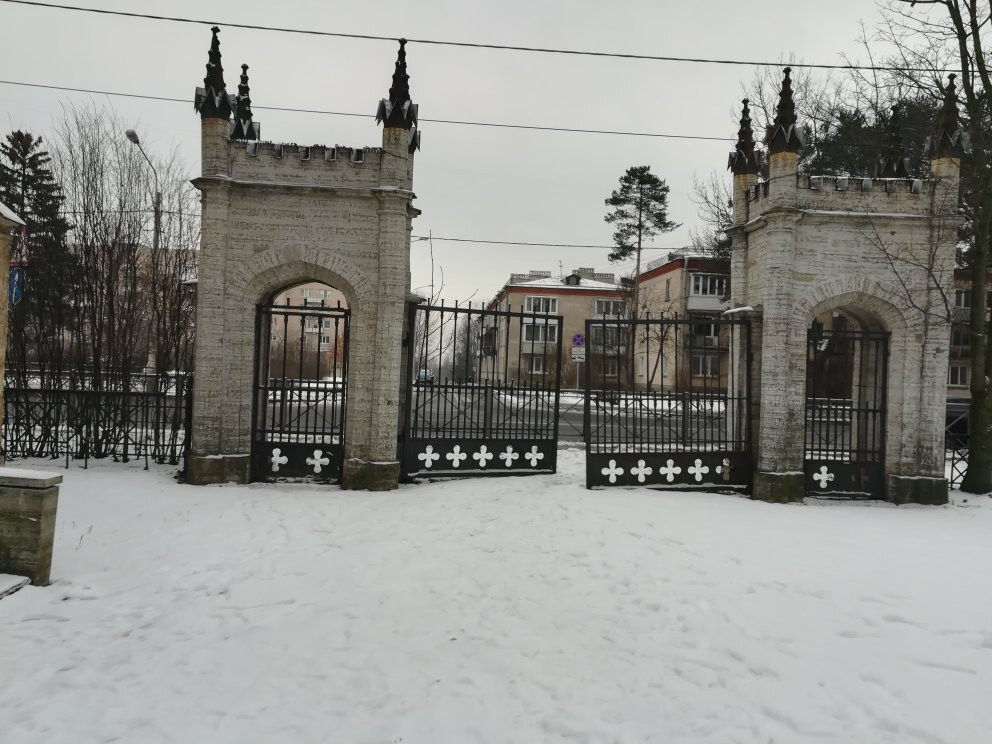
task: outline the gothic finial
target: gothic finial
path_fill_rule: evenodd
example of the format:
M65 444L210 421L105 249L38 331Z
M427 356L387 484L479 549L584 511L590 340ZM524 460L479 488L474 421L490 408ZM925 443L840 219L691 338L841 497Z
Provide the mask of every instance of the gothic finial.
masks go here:
M909 158L905 156L902 135L901 112L899 104L891 106L891 114L886 129L886 152L878 165L878 176L882 178L909 178Z
M729 155L728 168L736 175L758 173L758 165L755 153L755 146L749 108L749 99L746 98L742 100L743 105L737 142L734 151Z
M260 125L253 121L248 76L247 72L250 67L246 64L241 65L242 72L238 89L238 94L235 99L235 105L234 120L231 127L230 139L235 140L258 140L260 136Z
M798 152L804 144L804 134L797 126L797 120L793 96L791 76L791 68L786 66L774 123L767 128L766 139L770 153L785 152Z
M231 114L231 107L224 80L219 41L219 28L215 25L212 29L212 39L207 62L203 88L197 88L194 107L204 119L211 118L229 119Z
M407 42L406 38L401 39L388 99L381 99L376 116L378 122L384 122L384 126L409 129L417 126L417 106L412 103L409 85L409 76L407 72L405 46Z
M407 42L403 37L399 41L400 46L389 92L389 99L394 105L398 104L401 105L405 102L410 100L409 77L406 66L406 57L405 46Z
M933 130L927 144L926 149L930 159L945 157L960 157L968 147L968 139L960 124L955 81L956 75L952 73L948 77L948 83L944 90L944 97L942 106L935 120Z

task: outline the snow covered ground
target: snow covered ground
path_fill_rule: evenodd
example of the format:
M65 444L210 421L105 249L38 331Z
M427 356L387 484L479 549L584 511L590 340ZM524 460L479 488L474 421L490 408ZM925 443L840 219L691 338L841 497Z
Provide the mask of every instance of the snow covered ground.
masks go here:
M986 498L937 509L840 504L774 506L725 495L620 490L588 492L582 488L582 452L563 451L559 475L436 483L372 495L311 486L191 487L172 482L170 470L110 465L64 471L52 587L27 588L0 600L0 740L5 742L317 742L387 744L582 742L597 744L690 742L972 744L989 741L992 725L992 506Z

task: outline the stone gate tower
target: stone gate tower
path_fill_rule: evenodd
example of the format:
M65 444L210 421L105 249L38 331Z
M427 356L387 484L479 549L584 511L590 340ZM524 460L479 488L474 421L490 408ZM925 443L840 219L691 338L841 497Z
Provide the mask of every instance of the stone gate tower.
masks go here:
M217 33L214 27L204 87L197 90L195 104L202 121L202 172L192 183L202 192L202 232L198 271L196 352L192 436L188 468L190 483L248 482L253 424L253 383L259 361L256 355L256 307L284 288L309 280L338 288L346 297L351 316L342 485L347 488L394 489L398 482L397 442L405 300L409 291L410 224L418 212L412 205L413 152L418 148L417 107L412 103L406 66L405 40L401 40L388 99L380 101L377 119L383 123L382 147L353 148L259 142L259 124L253 120L246 64L237 97L227 94Z
M952 76L929 146L930 179L911 179L896 137L876 178L813 177L797 175L797 160L804 136L797 123L787 67L774 124L768 128L769 177L761 181L746 99L737 144L728 164L734 176L732 274L732 312L753 318L754 341L751 366L753 400L751 430L755 458L754 497L774 501L798 500L817 487L836 489L842 478L863 478L860 488L895 502L943 503L947 500L943 436L949 329L947 298L951 294L958 218L959 165L964 143L958 120ZM823 393L811 389L811 381L835 339L822 326L831 323L859 332L844 335L836 347L851 346L843 392ZM842 405L821 405L815 396L828 394L849 399ZM858 420L859 400L872 399L862 409L872 414ZM852 471L860 456L864 463L859 474ZM818 456L815 472L806 472Z

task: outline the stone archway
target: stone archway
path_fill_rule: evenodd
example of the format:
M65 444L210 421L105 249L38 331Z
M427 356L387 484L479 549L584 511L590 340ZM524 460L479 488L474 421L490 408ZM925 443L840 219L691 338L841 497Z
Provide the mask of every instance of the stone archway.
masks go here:
M805 490L808 495L850 498L883 498L885 477L890 332L877 316L862 305L837 305L816 315L807 329L803 469L805 477Z
M401 44L389 97L379 104L383 122L382 147L352 148L258 142L258 127L241 100L236 125L232 126L215 31L206 87L196 98L201 117L202 174L192 182L202 193L202 226L197 299L197 328L192 438L187 466L188 479L194 483L247 482L251 476L256 307L280 288L311 279L341 289L350 309L349 377L342 485L347 488L395 489L399 478L397 440L402 384L405 303L409 292L410 231L417 211L412 205L413 152L417 149L416 108L410 99L404 49Z

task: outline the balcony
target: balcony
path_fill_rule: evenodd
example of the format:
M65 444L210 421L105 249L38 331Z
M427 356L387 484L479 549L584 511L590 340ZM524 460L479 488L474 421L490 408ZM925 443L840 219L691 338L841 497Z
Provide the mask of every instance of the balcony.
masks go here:
M714 295L690 294L686 300L686 310L689 312L722 312L730 308L730 302L719 295Z
M701 349L724 350L729 349L729 339L724 339L716 336L698 335L690 335L686 337L687 347L691 349Z

